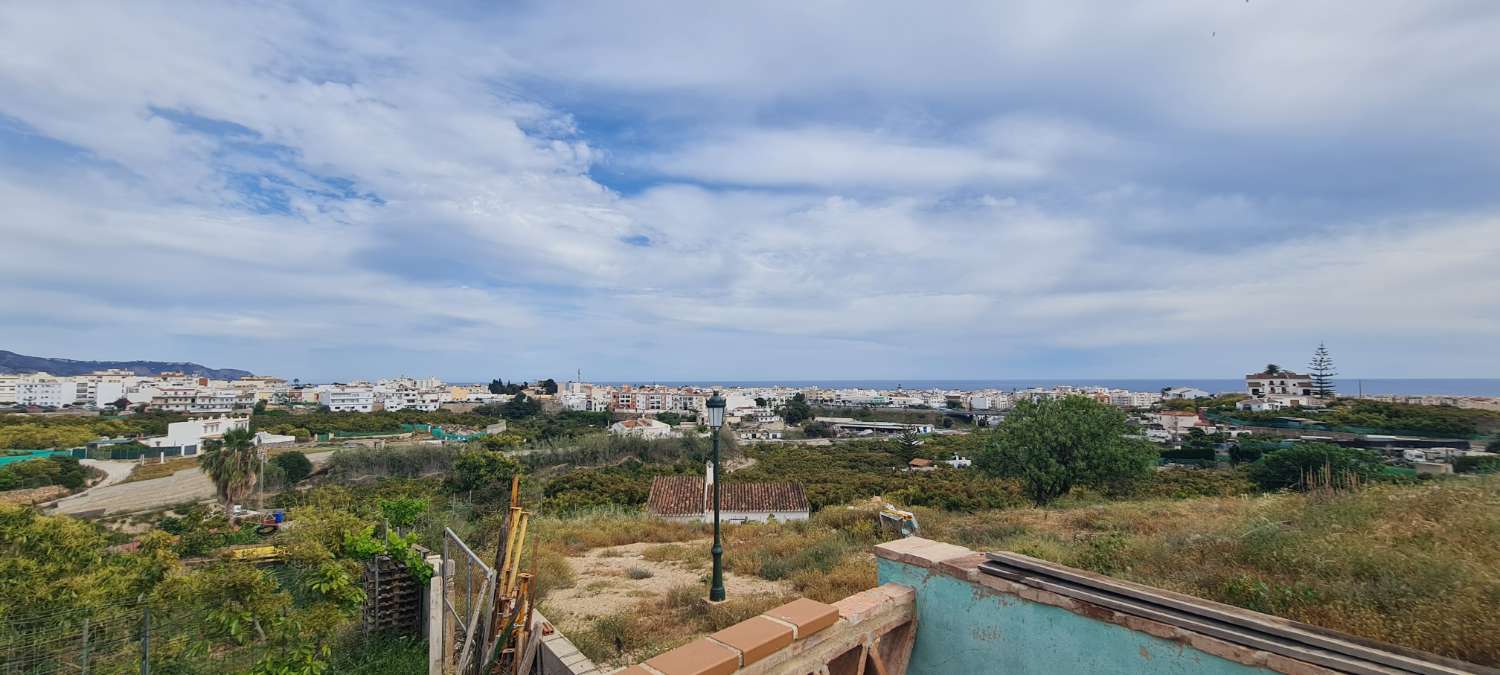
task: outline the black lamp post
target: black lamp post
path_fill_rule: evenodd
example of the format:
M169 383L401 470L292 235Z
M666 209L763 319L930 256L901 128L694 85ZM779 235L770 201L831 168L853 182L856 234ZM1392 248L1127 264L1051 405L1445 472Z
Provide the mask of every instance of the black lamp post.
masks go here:
M714 541L712 549L712 583L709 596L710 601L724 601L726 596L722 573L722 561L723 549L720 536L720 485L719 474L720 452L719 448L720 442L719 435L724 422L726 401L716 390L706 403L708 422L712 438L712 469L714 528Z

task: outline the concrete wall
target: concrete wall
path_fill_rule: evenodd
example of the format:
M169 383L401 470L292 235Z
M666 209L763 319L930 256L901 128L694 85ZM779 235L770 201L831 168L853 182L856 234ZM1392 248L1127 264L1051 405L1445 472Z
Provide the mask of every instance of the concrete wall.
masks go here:
M596 675L603 672L585 656L560 632L554 629L551 634L542 636L541 642L532 671L532 675ZM533 623L538 629L549 622L538 611L533 611Z
M918 634L908 671L909 675L968 672L1031 673L1088 673L1235 674L1268 672L1200 652L1184 645L1093 619L1060 608L1031 602L1017 596L976 592L975 586L950 576L929 573L926 569L879 559L879 582L908 585L916 589Z
M879 582L902 584L916 589L917 637L908 670L908 675L933 675L964 672L1118 674L1229 674L1266 673L1270 670L1233 661L1196 649L1184 640L1168 640L1135 629L1001 591L968 578L964 565L978 567L979 555L960 547L913 538L885 544L877 548ZM890 547L917 541L941 547L925 557L893 554ZM963 564L943 566L943 561L963 560Z

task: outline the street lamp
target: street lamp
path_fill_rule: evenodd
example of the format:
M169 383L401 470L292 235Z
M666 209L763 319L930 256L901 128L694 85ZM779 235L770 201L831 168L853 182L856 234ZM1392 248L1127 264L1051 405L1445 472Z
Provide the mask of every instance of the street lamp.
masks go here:
M710 602L724 601L726 596L722 573L722 558L723 550L720 534L720 491L719 468L720 459L719 440L720 431L724 421L726 400L715 390L706 403L708 422L712 439L712 469L714 528L714 541L712 549L712 583L709 596Z

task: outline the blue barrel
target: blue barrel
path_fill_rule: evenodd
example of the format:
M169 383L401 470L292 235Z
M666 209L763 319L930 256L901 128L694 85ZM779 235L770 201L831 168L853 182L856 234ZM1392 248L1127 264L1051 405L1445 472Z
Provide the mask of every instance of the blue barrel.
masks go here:
M273 511L273 518L275 523L280 524L284 522L285 515L284 511L279 509Z

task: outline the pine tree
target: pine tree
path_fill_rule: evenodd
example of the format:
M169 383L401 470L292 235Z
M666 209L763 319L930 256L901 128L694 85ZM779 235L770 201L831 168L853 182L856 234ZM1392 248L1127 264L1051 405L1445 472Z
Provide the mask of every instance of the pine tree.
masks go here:
M1332 378L1337 374L1330 355L1324 344L1320 343L1309 365L1313 394L1321 398L1330 398L1336 395L1336 389Z

